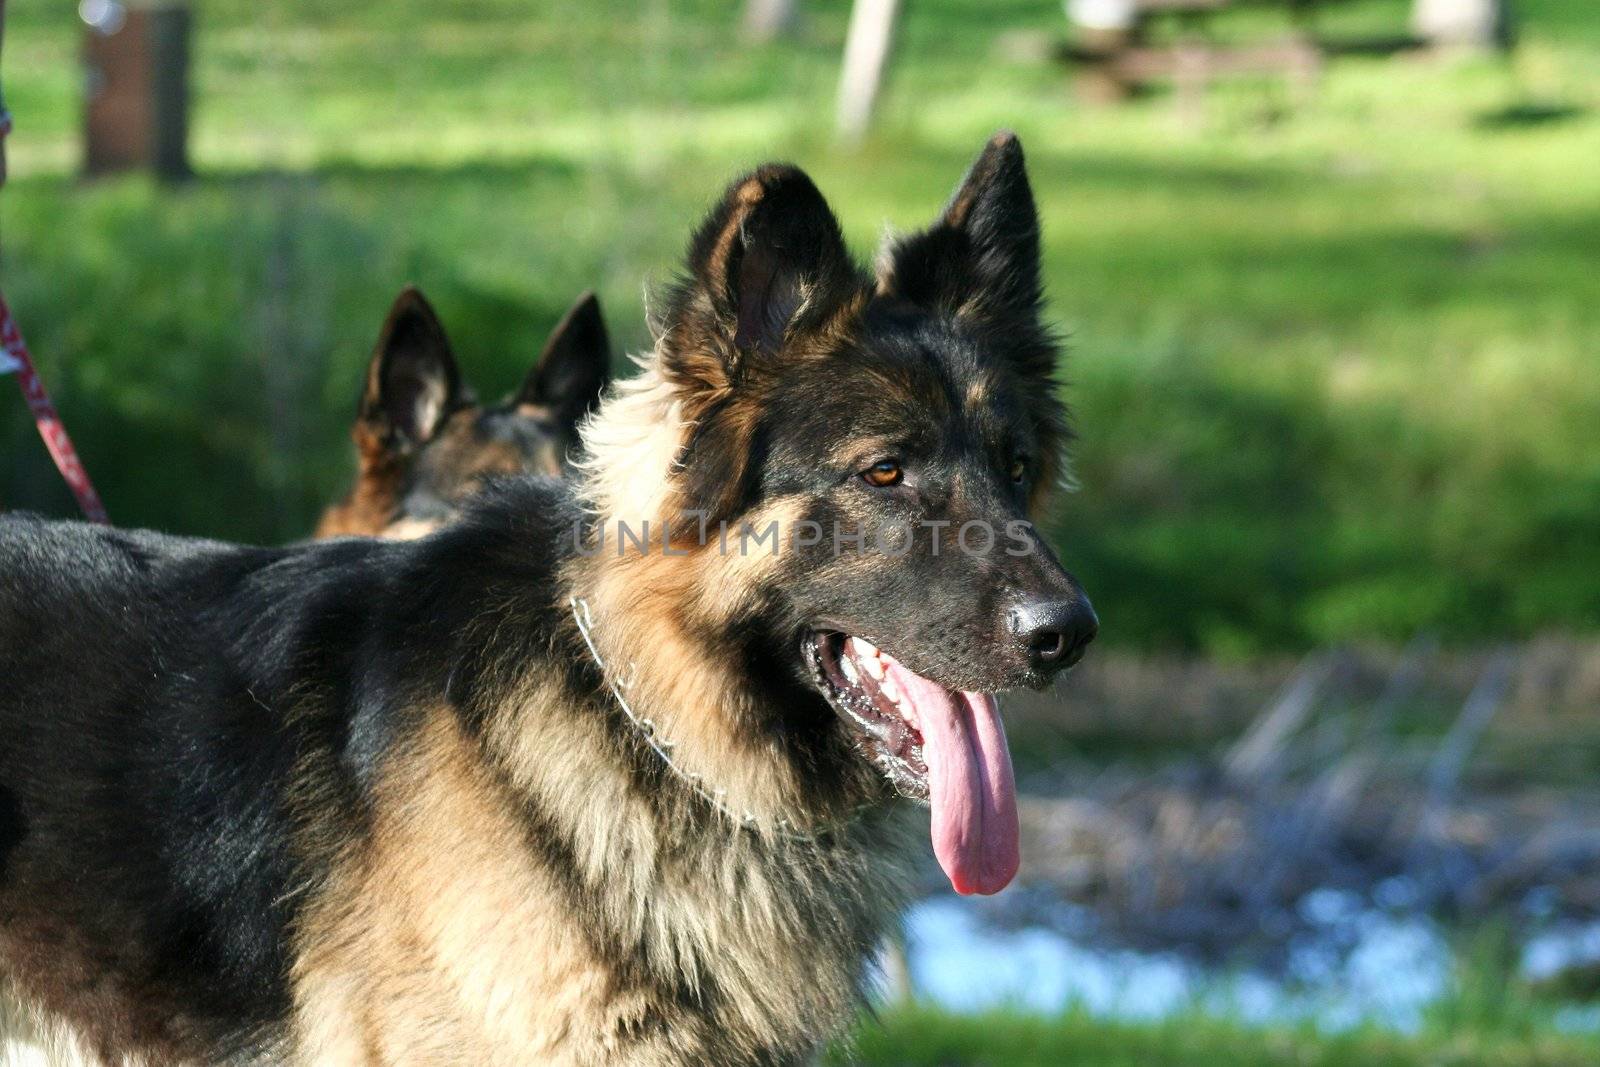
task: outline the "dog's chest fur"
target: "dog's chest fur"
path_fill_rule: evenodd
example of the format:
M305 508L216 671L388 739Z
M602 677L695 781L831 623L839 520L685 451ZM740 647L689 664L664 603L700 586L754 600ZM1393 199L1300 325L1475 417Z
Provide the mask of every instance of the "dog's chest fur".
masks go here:
M519 731L521 768L539 768L535 776L497 770L451 712L440 708L377 786L380 800L369 846L338 864L328 891L307 911L296 974L296 1058L321 1063L781 1064L807 1061L820 1036L836 1032L858 1005L874 949L903 900L897 861L907 844L896 812L883 808L826 838L773 841L734 827L664 826L658 801L638 794L595 738L564 736L566 730Z

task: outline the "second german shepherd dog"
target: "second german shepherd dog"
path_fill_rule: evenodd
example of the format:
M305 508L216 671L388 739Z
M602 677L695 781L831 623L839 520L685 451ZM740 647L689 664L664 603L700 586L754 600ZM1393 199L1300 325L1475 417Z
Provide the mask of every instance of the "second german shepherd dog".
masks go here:
M344 499L324 511L315 536L360 535L416 538L457 517L464 503L490 479L523 472L560 476L570 472L570 459L579 445L577 425L594 409L609 379L610 343L597 296L584 292L558 323L518 391L505 402L484 406L464 383L440 318L418 288L407 286L392 305L368 365L352 434L358 462L356 482Z
M82 1056L112 1063L776 1065L802 1063L854 1017L879 940L905 900L905 796L931 805L933 850L958 891L996 892L1019 864L1015 789L994 692L1042 684L1078 659L1098 625L1083 593L1024 521L1056 474L1066 426L1052 374L1057 349L1040 318L1038 223L1019 142L1005 134L990 142L937 222L889 247L874 278L853 264L828 205L802 171L770 164L735 182L698 231L640 374L615 388L584 432L588 459L575 487L533 478L490 489L458 522L418 541L345 539L267 550L9 516L0 525L0 955L8 991Z

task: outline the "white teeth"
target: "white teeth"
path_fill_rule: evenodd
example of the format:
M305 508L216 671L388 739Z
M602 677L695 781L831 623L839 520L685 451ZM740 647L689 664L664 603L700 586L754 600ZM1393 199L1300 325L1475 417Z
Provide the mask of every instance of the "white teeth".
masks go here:
M901 695L896 684L892 678L886 677L881 682L880 686L881 692L891 700L897 704L901 703Z
M843 673L848 680L853 684L859 684L859 674L852 657L848 655L840 658L840 666Z
M876 680L882 681L885 676L886 665L879 650L870 642L858 637L851 637L850 641L854 654L852 658L857 659L864 666L867 673Z

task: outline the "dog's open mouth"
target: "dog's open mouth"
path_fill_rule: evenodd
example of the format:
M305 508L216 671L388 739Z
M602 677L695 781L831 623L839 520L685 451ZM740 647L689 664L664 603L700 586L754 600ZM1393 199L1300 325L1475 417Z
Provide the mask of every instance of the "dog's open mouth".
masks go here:
M855 732L860 747L901 795L930 802L934 851L954 888L961 893L995 893L1011 882L1019 866L1019 830L1014 777L997 705L992 694L950 690L911 670L869 642L837 632L815 632L807 635L802 647L819 689Z

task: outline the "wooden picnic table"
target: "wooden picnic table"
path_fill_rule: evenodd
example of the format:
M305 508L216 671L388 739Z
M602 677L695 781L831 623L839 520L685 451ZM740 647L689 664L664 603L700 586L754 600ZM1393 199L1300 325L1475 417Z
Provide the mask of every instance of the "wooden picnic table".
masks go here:
M1069 12L1083 15L1076 27L1076 41L1065 50L1065 57L1080 67L1079 85L1086 96L1096 100L1123 100L1153 81L1174 81L1181 96L1195 96L1217 76L1247 73L1283 74L1295 88L1306 92L1314 84L1330 47L1315 36L1313 23L1317 10L1336 0L1069 0ZM1220 44L1209 36L1209 23L1218 13L1246 6L1281 9L1290 22L1282 38L1251 44ZM1151 28L1163 19L1174 19L1184 30L1174 42L1150 43ZM1386 53L1413 44L1409 36L1379 43L1375 49Z

